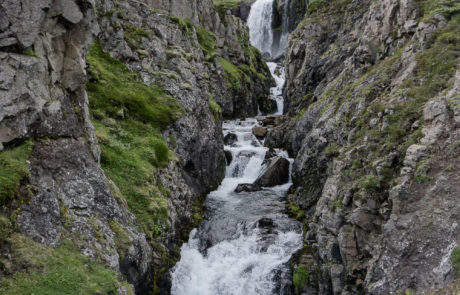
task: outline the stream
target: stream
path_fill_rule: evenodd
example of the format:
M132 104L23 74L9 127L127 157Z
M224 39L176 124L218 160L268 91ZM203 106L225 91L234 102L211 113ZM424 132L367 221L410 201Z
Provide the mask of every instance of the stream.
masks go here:
M206 217L199 227L191 232L189 241L181 247L181 259L171 271L172 287L172 295L225 295L276 294L285 295L290 294L290 270L288 262L291 257L302 245L302 229L300 223L285 214L285 198L291 183L290 175L288 183L254 192L233 192L239 183L253 183L267 168L264 158L268 148L264 147L264 143L252 134L252 128L259 125L256 117L223 122L224 136L230 133L236 134L236 140L224 147L232 154L232 161L227 165L225 177L219 187L208 195L205 202ZM271 27L265 25L271 22L271 14L272 0L258 0L253 5L248 22L251 34L251 42L263 52L271 55L270 42ZM276 100L279 114L283 114L283 103L282 90L284 83L284 70L279 64L268 62L268 66L277 85L271 89L271 97ZM277 156L287 157L292 167L292 161L284 150L275 149Z

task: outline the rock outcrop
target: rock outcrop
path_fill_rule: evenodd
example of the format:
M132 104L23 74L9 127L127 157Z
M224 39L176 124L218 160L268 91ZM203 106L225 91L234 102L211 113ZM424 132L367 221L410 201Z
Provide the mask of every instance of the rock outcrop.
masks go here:
M460 188L454 172L459 166L459 142L458 105L460 100L458 51L460 47L459 40L451 37L459 34L460 10L455 2L419 1L310 1L307 15L290 37L286 60L285 108L287 112L287 122L269 131L265 142L270 146L286 148L295 159L292 171L293 187L289 196L289 210L305 223L305 247L293 261L295 278L307 271L309 280L296 283L297 291L309 294L395 294L400 293L423 294L432 292L451 293L458 289L458 275L452 265L456 263L451 256L460 238L458 204L455 200Z
M287 159L279 156L272 157L268 161L266 170L257 179L254 183L254 185L262 187L270 187L283 184L288 182L289 178L289 168L290 164Z
M202 219L201 204L203 194L218 185L224 174L225 164L221 123L223 117L256 116L258 107L268 99L272 79L259 51L249 45L247 28L242 20L228 13L221 15L214 10L212 1L157 1L65 0L7 1L0 3L0 146L2 159L0 166L1 203L0 222L7 227L0 235L2 257L0 277L12 288L16 286L14 273L24 270L10 267L22 252L15 248L26 236L47 246L59 248L68 241L108 272L117 271L114 284L121 295L134 290L140 294L169 292L168 270L178 258L178 250L192 227ZM30 270L30 276L39 275Z

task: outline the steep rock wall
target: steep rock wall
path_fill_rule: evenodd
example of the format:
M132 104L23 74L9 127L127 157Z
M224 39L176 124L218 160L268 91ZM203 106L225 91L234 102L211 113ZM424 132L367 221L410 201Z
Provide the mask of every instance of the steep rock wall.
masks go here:
M119 293L129 293L134 288L139 293L169 293L168 271L178 258L178 250L191 228L202 219L201 204L202 196L221 181L225 167L221 128L222 118L256 115L259 104L267 100L272 79L258 51L249 46L247 28L242 21L231 15L225 15L225 25L213 8L212 2L169 1L159 8L170 7L171 16L155 9L158 2L49 0L45 1L5 1L0 4L1 87L0 134L1 162L2 208L0 220L5 227L0 236L3 256L1 277L6 281L4 292L13 294L23 287L17 279L22 270L18 262L25 258L20 254L42 248L38 243L23 244L24 236L50 247L51 254L69 241L82 253L105 267ZM44 267L31 262L27 267L33 281ZM112 269L122 276L112 276ZM8 172L15 171L14 180Z
M460 9L455 1L386 1L310 1L307 15L290 37L286 62L287 80L285 94L289 120L285 125L271 131L266 141L268 145L285 147L295 158L293 169L294 186L289 197L288 209L306 225L305 246L293 262L294 278L298 290L312 294L382 294L436 292L455 292L458 288L458 274L453 267L455 263L453 252L460 238L458 207L459 186L454 171L458 169L459 111L459 40L453 37L459 33Z

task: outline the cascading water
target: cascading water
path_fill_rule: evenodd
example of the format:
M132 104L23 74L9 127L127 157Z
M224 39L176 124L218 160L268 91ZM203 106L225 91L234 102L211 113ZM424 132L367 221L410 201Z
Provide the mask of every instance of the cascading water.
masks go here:
M256 47L264 54L268 54L272 56L273 35L272 26L273 4L273 0L257 0L251 7L250 13L248 19L248 26L250 29L250 41L252 45Z
M191 232L189 242L181 247L181 259L171 271L172 287L172 295L215 295L290 294L289 281L285 282L286 275L290 272L288 261L295 252L302 247L302 231L300 223L286 216L284 199L291 184L290 175L288 183L259 191L235 193L234 191L239 183L252 183L267 169L264 160L267 150L262 142L252 134L253 127L258 126L258 122L254 117L223 122L224 135L232 133L237 139L225 146L225 150L231 153L232 159L226 170L226 175L221 185L207 196L205 204L207 215L200 227ZM259 15L256 22L254 16L248 21L252 44L264 52L271 53L270 48L272 0L258 0L252 5L251 14ZM267 63L277 86L271 89L271 97L277 101L278 114L283 114L283 103L282 90L284 83L284 69L275 63ZM288 158L287 152L276 150L276 155Z

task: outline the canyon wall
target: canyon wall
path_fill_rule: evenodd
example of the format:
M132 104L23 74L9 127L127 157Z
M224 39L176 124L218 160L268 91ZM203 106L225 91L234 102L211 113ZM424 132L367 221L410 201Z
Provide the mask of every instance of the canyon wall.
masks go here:
M247 28L241 20L228 13L221 16L214 10L212 1L97 1L51 0L25 1L3 1L0 5L0 107L0 149L1 221L3 229L0 234L2 294L16 294L28 289L45 293L71 282L77 285L72 288L92 288L90 292L128 294L169 293L168 271L177 260L180 246L190 231L203 217L201 202L206 193L217 186L223 177L225 166L221 127L222 119L256 115L259 107L267 105L271 76L258 51L249 45ZM54 281L43 278L60 274ZM71 277L84 274L84 279ZM27 280L22 279L27 271Z
M460 166L460 72L458 60L460 56L460 8L455 1L346 1L319 1L310 1L307 13L290 37L286 57L285 109L289 118L285 125L270 131L266 143L270 146L283 146L295 159L292 176L294 184L289 197L288 211L303 222L305 228L304 247L293 260L294 282L299 293L310 294L424 294L454 294L458 289L459 198L460 190L457 172Z

